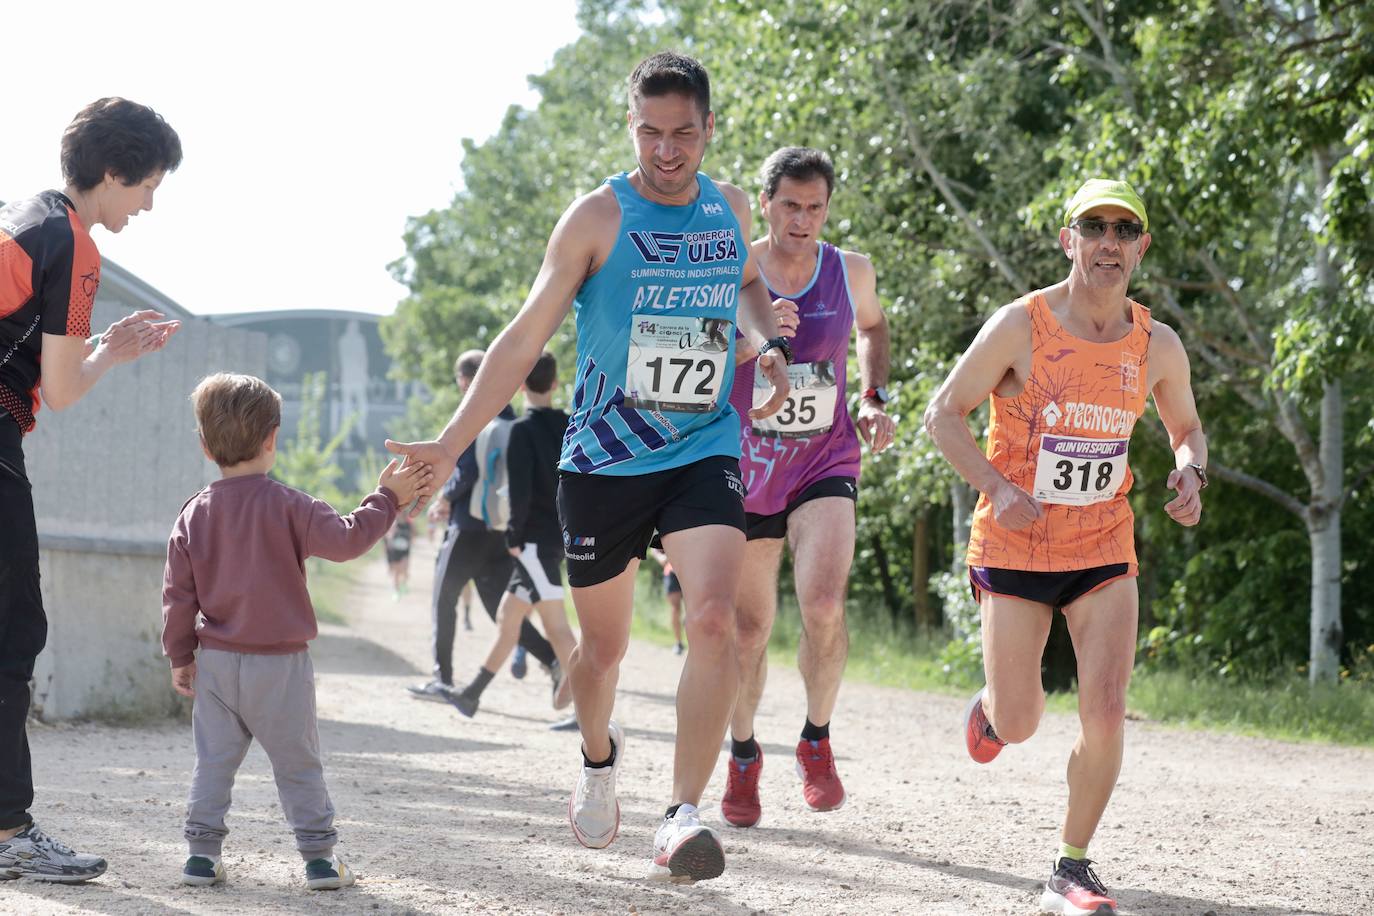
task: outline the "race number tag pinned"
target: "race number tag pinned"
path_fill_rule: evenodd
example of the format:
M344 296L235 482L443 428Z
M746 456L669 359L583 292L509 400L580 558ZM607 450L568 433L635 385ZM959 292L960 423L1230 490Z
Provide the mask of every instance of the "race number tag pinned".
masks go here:
M838 396L838 390L833 361L819 361L811 363L794 364L787 367L791 391L782 408L770 417L750 421L752 432L755 436L785 439L804 439L829 432L833 424ZM767 402L771 394L771 386L762 371L755 370L753 406L758 407Z
M733 334L732 323L728 320L677 316L653 316L635 315L632 320L627 363L625 406L635 409L688 412L710 412L718 403Z
M1124 483L1128 466L1128 439L1095 439L1042 435L1037 461L1033 494L1036 499L1049 504L1084 506L1113 499Z

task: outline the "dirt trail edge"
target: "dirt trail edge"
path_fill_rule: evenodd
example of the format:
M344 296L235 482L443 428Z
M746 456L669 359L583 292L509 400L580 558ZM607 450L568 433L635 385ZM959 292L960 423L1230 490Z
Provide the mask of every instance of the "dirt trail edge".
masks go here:
M403 690L428 672L429 588L434 547L419 543L410 595L393 602L381 559L364 561L349 608L350 627L326 626L313 646L327 779L338 814L339 851L361 876L357 887L339 892L308 892L265 756L255 745L239 773L225 850L228 884L209 889L180 886L184 803L194 756L188 722L126 729L90 724L31 727L38 819L51 833L110 861L109 873L84 887L0 882L0 914L550 913L871 914L1032 914L1050 865L1066 795L1063 774L1076 723L1071 717L1049 715L1035 739L982 768L966 759L957 727L964 700L850 683L842 691L832 731L849 802L838 812L817 815L804 808L792 754L804 715L802 685L795 670L774 667L759 717L758 736L765 752L762 825L746 832L723 827L728 869L721 879L690 886L647 881L650 844L669 792L678 658L666 649L635 642L621 672L617 717L628 733L619 786L622 834L608 850L583 850L568 829L567 804L579 762L577 734L550 731L549 681L534 662L523 682L501 671L471 721L446 704L413 700ZM1270 916L1374 912L1374 751L1214 735L1129 722L1121 784L1090 852L1125 913ZM466 680L484 655L494 626L476 609L471 633L460 628L455 671ZM723 765L703 801L703 819L718 826Z

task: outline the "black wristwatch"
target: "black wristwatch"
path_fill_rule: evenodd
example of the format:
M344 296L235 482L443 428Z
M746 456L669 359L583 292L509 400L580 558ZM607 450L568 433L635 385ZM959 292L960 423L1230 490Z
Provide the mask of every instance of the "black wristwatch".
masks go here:
M886 388L882 386L866 388L862 394L862 399L873 400L882 405L887 404L891 399L890 394Z
M1199 490L1206 489L1208 485L1208 479L1204 467L1199 464L1194 463L1190 463L1184 466L1195 471L1200 482Z
M761 356L770 350L775 349L779 350L782 354L786 363L790 365L793 360L793 356L791 348L786 339L781 337L775 337L767 340L759 349L758 354Z

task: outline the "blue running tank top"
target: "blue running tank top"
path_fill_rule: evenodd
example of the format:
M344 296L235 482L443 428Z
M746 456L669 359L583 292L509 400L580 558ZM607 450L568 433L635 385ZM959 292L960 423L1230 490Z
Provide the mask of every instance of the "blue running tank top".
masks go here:
M641 197L623 173L607 179L620 205L621 219L615 246L603 266L582 284L574 300L578 357L573 399L559 466L564 471L624 476L645 474L684 466L709 457L740 455L739 420L729 401L734 377L735 327L740 286L749 247L729 203L706 174L698 174L699 197L690 205L668 206Z

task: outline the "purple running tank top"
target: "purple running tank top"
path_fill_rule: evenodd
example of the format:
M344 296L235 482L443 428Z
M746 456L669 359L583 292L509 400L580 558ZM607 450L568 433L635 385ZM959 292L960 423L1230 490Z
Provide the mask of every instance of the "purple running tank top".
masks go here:
M753 359L737 368L730 399L741 420L741 473L747 489L746 512L762 515L781 513L805 488L824 478L860 476L860 443L846 404L846 377L854 313L842 251L825 242L818 243L817 267L810 282L799 294L787 296L769 287L771 298L787 298L797 303L800 326L790 342L795 360L789 368L792 392L777 415L757 422L747 416L756 396L763 402L770 390Z

